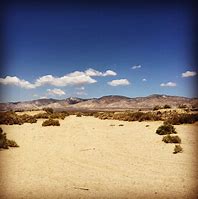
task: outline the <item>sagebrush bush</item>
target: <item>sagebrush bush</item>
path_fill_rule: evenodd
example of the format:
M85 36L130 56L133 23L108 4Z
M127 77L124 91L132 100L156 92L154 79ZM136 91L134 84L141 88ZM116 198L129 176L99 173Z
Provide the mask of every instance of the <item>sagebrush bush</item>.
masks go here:
M42 124L42 126L60 126L60 124L58 120L48 119L49 120L45 120Z
M51 114L55 111L51 108L43 108L44 111L46 111L46 113L51 113Z
M157 105L153 108L154 112L156 110L162 109L162 107L158 105Z
M51 116L50 115L49 113L39 113L35 115L34 114L34 118L39 119L47 119Z
M19 116L22 120L23 123L36 123L37 121L37 120L34 116L26 115L28 114L24 114L20 116Z
M170 124L166 123L165 123L159 127L158 128L156 131L157 134L160 135L175 134L177 133L174 126Z
M11 140L7 139L6 134L7 133L3 133L3 131L1 127L0 128L0 148L7 149L10 147L19 147L19 145L13 140Z
M185 113L179 114L175 113L171 115L170 116L166 121L166 122L174 125L185 124L190 124L194 123L198 121L198 116L197 112L196 114L189 114Z
M181 143L181 140L179 136L172 136L169 134L165 136L164 136L162 140L163 141L166 143Z
M19 145L13 140L8 140L7 138L7 143L9 147L19 147Z
M171 107L171 106L167 104L165 104L163 108L166 109L172 108Z
M2 113L1 111L0 116L0 124L4 124L9 125L17 124L21 125L25 123L36 123L37 121L35 117L34 116L26 115L28 114L18 115L14 112L8 111L9 112L4 112Z
M54 119L60 119L64 120L66 116L66 114L64 113L59 112L55 112L49 116L49 118Z
M14 112L10 111L6 112L1 112L0 115L0 124L4 124L9 125L18 124L20 125L24 123L22 120L23 119Z
M175 145L174 152L173 151L174 154L178 153L182 153L183 152L183 148L179 145Z
M76 113L76 117L82 117L82 113L78 112Z
M177 107L183 109L185 108L187 108L189 107L185 104L181 104Z

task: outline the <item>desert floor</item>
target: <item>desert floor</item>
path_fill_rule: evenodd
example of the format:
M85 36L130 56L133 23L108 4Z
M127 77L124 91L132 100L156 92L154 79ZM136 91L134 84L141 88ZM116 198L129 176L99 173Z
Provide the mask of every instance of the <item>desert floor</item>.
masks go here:
M173 154L174 144L165 144L162 140L162 136L157 135L155 131L163 122L127 122L112 120L102 120L92 117L82 117L70 116L60 121L61 127L42 127L41 125L43 120L38 120L37 124L28 124L8 126L2 124L1 126L7 134L7 138L15 140L20 146L19 148L12 148L0 151L0 167L1 172L0 177L0 198L8 198L12 199L19 198L30 199L53 198L197 198L198 188L198 172L197 149L198 138L197 125L181 125L175 126L179 136L182 140L183 153ZM145 126L149 123L149 127ZM122 124L125 126L118 126Z

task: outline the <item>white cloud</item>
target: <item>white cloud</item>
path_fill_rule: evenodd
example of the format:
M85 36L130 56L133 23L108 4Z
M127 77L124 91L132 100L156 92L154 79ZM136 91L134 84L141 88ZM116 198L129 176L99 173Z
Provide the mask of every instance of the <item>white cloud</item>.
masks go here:
M86 70L85 73L87 76L102 76L103 73L91 68L90 68Z
M62 87L63 86L74 85L91 84L97 82L96 80L91 78L91 77L87 75L84 72L76 71L75 72L67 74L67 75L60 77L55 77L51 75L48 75L38 78L35 83L36 86L49 85L58 86Z
M47 99L47 96L42 96L38 99Z
M88 94L87 93L83 91L80 91L76 92L76 95L82 96L83 94L84 96Z
M182 72L182 77L191 77L196 76L197 73L194 71L187 71L183 73Z
M116 76L117 74L117 73L111 70L107 70L107 71L103 73L91 68L90 68L86 70L85 73L87 75L91 77L94 76Z
M39 77L34 83L31 83L25 80L19 78L15 76L11 77L12 76L7 76L4 78L0 78L0 84L9 85L13 85L18 86L22 88L29 89L33 89L42 86L46 85L50 85L60 87L62 87L70 85L76 85L80 86L80 85L96 83L97 81L91 77L98 76L113 76L117 75L114 71L108 70L107 71L103 73L93 69L90 68L84 72L80 71L75 71L73 72L60 77L56 77L52 75L47 75Z
M104 74L103 72L103 76L116 76L117 74L117 73L111 70L107 70Z
M145 82L148 80L144 78L143 77L142 81Z
M80 87L76 88L76 90L80 90L81 91L85 90L85 87L81 86L83 87Z
M161 83L160 86L163 87L176 87L176 83L172 82L168 82L166 83Z
M135 65L131 68L133 69L137 69L141 68L141 65Z
M4 78L0 78L0 83L6 85L13 85L23 88L30 89L35 88L35 85L30 83L31 82L25 81L27 80L19 79L19 78L15 76L11 77L12 76L7 76Z
M53 89L47 89L47 94L50 95L56 95L60 96L65 95L65 92L64 91L60 89L55 88Z
M120 79L116 80L112 80L111 82L108 82L109 85L114 86L125 86L130 84L130 82L126 79Z

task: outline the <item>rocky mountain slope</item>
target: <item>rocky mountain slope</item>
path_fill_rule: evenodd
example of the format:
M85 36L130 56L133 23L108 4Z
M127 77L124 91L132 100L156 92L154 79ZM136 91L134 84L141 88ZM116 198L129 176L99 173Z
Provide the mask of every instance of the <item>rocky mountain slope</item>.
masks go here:
M91 110L98 109L113 109L148 108L152 108L157 105L162 106L163 106L167 104L173 107L176 107L182 104L184 104L190 107L194 106L198 106L198 98L189 98L177 96L159 95L156 94L145 97L144 97L128 98L130 97L112 95L108 96L104 96L100 98L85 99L77 98L73 98L73 97L61 100L53 99L41 99L29 101L9 103L0 103L0 110L22 110L37 109L41 109L46 107L50 107L56 109L93 109Z

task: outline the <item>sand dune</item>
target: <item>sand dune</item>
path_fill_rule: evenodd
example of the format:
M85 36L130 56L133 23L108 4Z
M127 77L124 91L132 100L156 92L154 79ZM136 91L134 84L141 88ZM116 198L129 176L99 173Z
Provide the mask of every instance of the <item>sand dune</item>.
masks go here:
M183 153L173 154L174 144L166 144L161 141L162 137L156 134L155 131L162 122L129 122L110 120L102 120L92 117L82 117L70 116L60 121L61 127L42 127L41 125L43 120L38 120L37 124L31 124L15 125L11 126L1 125L9 139L14 139L21 147L0 151L1 166L0 187L0 198L8 198L12 199L19 198L51 198L158 198L197 198L198 182L198 165L196 149L198 138L196 130L197 125L180 125L175 127L182 140ZM151 126L146 127L147 123ZM125 126L118 126L122 124Z

